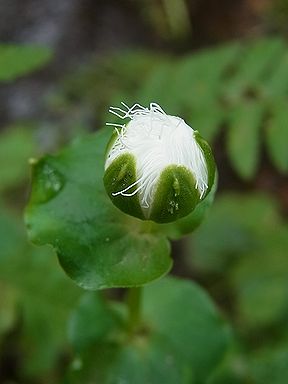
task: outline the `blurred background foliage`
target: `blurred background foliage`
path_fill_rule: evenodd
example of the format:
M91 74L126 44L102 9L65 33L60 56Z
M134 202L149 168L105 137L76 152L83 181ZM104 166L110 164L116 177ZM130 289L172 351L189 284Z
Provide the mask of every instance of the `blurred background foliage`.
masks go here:
M22 216L29 189L29 172L28 159L56 149L75 137L104 126L106 121L114 121L107 114L108 107L124 101L129 104L157 102L169 113L181 116L207 139L214 149L219 171L219 193L207 219L193 235L173 244L174 274L195 280L208 290L232 326L236 341L233 349L209 383L286 384L288 380L288 255L288 229L287 224L288 202L288 123L287 112L288 90L288 0L203 1L174 0L81 1L45 2L39 7L34 0L1 2L0 53L1 108L0 148L0 383L61 383L68 364L76 358L67 336L66 326L73 309L77 314L78 301L82 293L62 272L50 248L36 248L27 242Z

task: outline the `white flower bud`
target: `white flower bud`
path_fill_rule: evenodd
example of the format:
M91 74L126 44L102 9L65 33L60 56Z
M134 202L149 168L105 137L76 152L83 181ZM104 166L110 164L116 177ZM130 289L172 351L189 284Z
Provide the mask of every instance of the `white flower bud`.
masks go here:
M107 192L113 203L124 212L142 219L147 219L161 223L173 221L190 213L200 201L204 199L213 185L215 174L215 164L210 147L200 136L198 132L194 130L179 117L167 115L157 103L151 103L148 109L136 103L130 108L122 102L123 108L110 107L110 112L122 119L130 118L128 124L120 124L106 123L115 127L115 131L108 144L105 165L104 183Z

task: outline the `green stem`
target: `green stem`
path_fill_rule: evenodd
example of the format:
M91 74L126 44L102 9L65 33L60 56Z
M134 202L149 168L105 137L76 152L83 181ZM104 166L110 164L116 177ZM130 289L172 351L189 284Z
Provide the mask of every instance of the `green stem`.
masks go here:
M128 309L128 329L132 332L137 328L140 322L141 318L141 307L142 291L142 287L137 287L133 288L130 288L127 293L126 300L127 305Z

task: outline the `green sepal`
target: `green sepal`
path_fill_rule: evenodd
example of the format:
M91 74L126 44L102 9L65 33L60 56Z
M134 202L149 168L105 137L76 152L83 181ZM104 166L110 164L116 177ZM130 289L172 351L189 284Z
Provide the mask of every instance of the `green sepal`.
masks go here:
M196 229L197 229L202 222L205 218L214 200L215 194L217 190L217 184L218 186L217 178L217 169L215 175L215 180L210 192L200 201L192 212L186 216L181 218L174 222L158 225L157 230L161 233L165 234L169 239L173 240L177 240L188 234L192 233Z
M140 204L138 194L131 196L124 196L120 195L114 196L112 194L123 190L128 187L136 181L136 163L133 155L127 153L117 157L109 166L105 172L103 180L106 191L113 204L122 211L132 216L145 220ZM132 193L137 189L137 185L131 187L127 193Z
M215 160L210 146L202 137L197 130L194 133L195 139L198 144L202 150L203 151L206 162L208 173L208 188L205 193L205 194L204 198L210 191L215 181L216 167Z
M196 182L191 172L184 166L171 165L165 168L165 170L161 173L156 191L154 196L153 203L149 217L149 219L159 223L169 223L187 215L192 212L201 199L198 191L196 188Z
M118 137L118 134L116 130L113 130L112 134L106 146L105 152L104 156L105 154L105 160L108 157L109 153L115 142Z

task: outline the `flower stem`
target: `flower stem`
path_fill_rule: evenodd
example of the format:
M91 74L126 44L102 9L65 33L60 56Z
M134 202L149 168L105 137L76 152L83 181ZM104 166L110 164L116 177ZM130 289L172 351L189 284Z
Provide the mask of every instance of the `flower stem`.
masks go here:
M142 287L137 287L133 288L130 288L127 293L126 300L127 305L128 309L128 328L130 332L133 332L138 326L141 320L141 307L142 291Z

